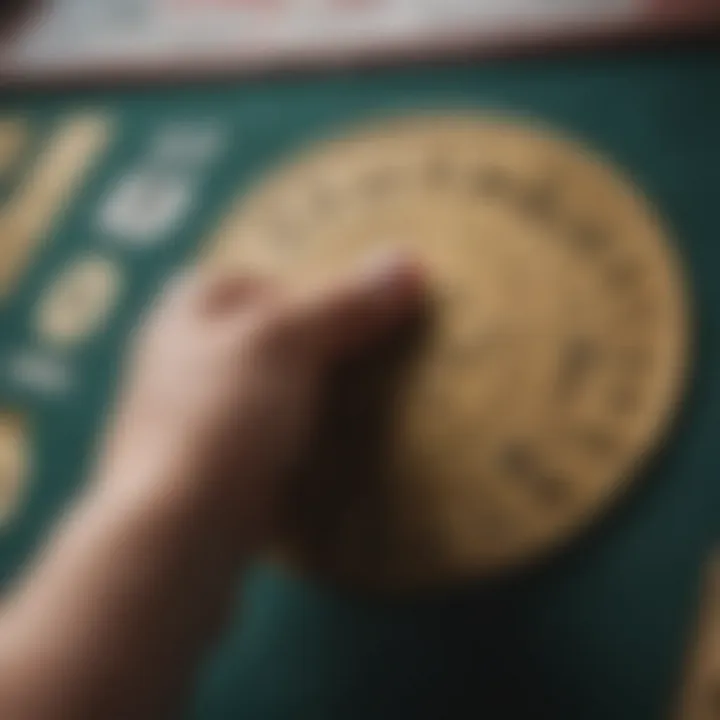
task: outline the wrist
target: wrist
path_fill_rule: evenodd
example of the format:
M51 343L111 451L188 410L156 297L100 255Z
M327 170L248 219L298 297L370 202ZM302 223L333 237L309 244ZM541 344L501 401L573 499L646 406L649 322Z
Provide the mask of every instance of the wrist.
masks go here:
M201 476L180 453L168 454L155 451L131 455L116 453L101 464L87 500L94 512L109 514L123 522L143 521L156 527L160 534L192 541L199 546L207 546L240 565L245 563L250 553L238 541L238 530L232 507L214 478Z

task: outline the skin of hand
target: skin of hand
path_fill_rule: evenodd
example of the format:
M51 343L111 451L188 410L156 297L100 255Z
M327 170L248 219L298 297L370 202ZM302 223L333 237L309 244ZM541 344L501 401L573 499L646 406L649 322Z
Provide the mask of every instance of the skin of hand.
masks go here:
M397 253L383 253L332 284L291 291L269 279L198 271L181 276L167 289L139 333L93 479L84 495L67 513L34 566L6 599L0 621L0 717L9 719L171 717L187 697L196 669L228 614L243 567L272 536L275 508L291 469L298 462L313 427L319 399L329 369L391 331L420 308L424 294L423 272L414 261Z

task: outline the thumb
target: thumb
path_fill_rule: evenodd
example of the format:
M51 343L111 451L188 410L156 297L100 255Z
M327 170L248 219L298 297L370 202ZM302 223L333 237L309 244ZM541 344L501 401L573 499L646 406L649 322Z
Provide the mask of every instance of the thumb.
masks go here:
M401 251L384 251L372 256L344 278L329 285L312 291L297 299L295 306L299 314L299 322L305 336L322 358L332 361L362 350L420 310L426 289L424 274L418 262Z

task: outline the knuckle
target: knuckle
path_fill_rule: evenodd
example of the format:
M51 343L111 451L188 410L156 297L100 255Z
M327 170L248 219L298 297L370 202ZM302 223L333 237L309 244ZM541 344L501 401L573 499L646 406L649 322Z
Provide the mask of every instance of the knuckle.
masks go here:
M254 314L251 334L255 345L260 349L268 351L280 350L285 348L291 343L294 336L294 325L292 314L285 304L277 302L265 303L256 308Z

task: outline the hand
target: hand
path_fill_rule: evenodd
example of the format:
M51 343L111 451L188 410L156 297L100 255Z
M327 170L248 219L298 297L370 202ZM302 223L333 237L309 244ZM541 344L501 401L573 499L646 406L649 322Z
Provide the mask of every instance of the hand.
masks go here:
M421 273L413 263L396 256L375 263L330 286L293 292L271 281L252 277L216 277L198 271L173 283L140 333L94 484L60 523L34 568L12 594L0 616L0 716L41 718L164 717L175 716L202 658L234 606L240 571L273 530L273 510L289 468L297 461L309 432L324 376L331 364L363 347L402 321L419 303L422 293Z
M248 276L217 277L201 271L179 278L165 293L140 335L103 463L102 478L120 492L157 492L163 497L189 494L195 503L208 500L225 511L237 533L236 540L251 553L272 529L273 511L285 477L297 461L313 426L320 390L327 371L337 361L361 349L388 332L419 307L423 291L422 273L416 264L398 254L384 254L331 285L292 293L271 280Z

